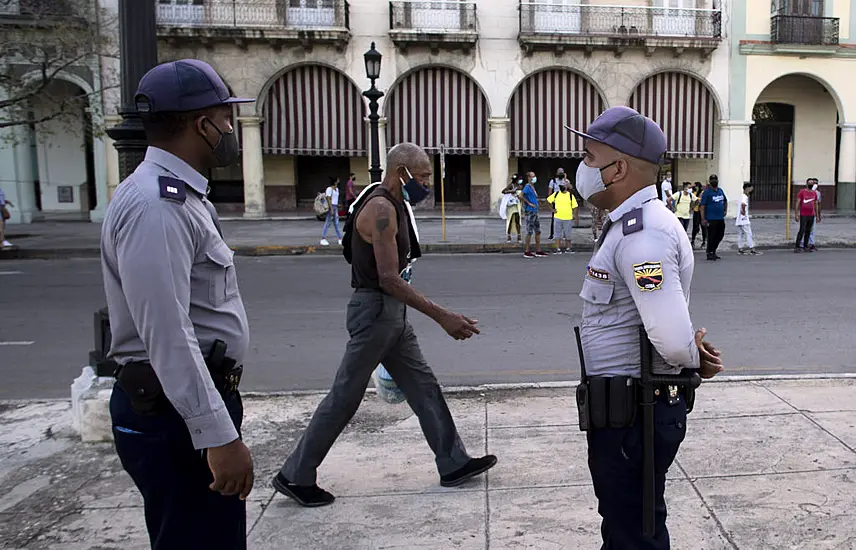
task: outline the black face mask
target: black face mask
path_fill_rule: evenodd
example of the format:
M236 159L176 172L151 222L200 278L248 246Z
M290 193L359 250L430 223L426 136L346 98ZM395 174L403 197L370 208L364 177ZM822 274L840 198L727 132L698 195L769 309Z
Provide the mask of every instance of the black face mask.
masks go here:
M405 200L412 204L416 204L428 197L429 191L422 186L412 175L406 167L405 168L410 179L406 182L404 182L403 178L399 178L403 185L403 193Z
M237 161L239 154L239 148L237 138L234 129L228 133L222 131L212 122L206 118L203 122L208 122L218 133L221 136L216 145L212 145L204 135L201 135L211 149L217 162L217 167L226 167L232 165Z

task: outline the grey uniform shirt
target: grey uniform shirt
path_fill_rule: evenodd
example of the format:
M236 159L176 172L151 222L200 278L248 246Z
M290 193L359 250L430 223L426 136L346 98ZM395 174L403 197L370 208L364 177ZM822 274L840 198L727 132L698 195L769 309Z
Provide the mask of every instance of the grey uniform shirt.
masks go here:
M238 435L220 394L215 388L203 358L218 338L228 345L227 356L241 363L247 350L249 330L244 306L239 293L232 253L220 235L206 204L207 179L179 158L161 149L149 147L144 161L117 189L108 207L102 227L101 244L102 267L112 335L112 346L108 356L120 364L136 361L150 361L168 399L186 423L195 448L200 449L223 445L237 439ZM172 178L187 185L168 185L162 192L161 176ZM172 194L186 199L168 198Z
M656 187L650 186L636 193L608 215L614 226L603 234L601 243L592 256L580 294L583 301L581 337L587 373L591 376L641 376L638 326L643 324L654 347L654 371L663 374L675 374L683 368L699 368L699 357L688 307L694 264L692 247L680 222L657 197Z

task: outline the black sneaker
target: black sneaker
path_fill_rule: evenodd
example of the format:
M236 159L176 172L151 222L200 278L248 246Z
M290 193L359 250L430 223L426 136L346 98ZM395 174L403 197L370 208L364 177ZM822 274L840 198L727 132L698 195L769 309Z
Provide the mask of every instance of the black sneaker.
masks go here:
M316 484L309 486L302 486L294 484L287 480L281 473L278 473L272 480L272 485L276 491L291 498L304 507L319 507L328 505L333 503L335 499L334 495L322 489Z
M795 247L794 249L794 253L801 253L802 251L799 247Z
M485 472L497 464L497 457L493 455L487 455L480 458L473 458L464 466L453 473L441 476L441 486L446 487L454 487L462 484L472 478Z

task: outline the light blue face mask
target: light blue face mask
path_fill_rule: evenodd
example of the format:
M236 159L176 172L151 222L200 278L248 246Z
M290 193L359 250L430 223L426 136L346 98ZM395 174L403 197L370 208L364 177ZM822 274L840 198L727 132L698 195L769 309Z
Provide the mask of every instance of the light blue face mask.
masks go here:
M537 183L537 177L533 177L531 181L532 185L533 184Z

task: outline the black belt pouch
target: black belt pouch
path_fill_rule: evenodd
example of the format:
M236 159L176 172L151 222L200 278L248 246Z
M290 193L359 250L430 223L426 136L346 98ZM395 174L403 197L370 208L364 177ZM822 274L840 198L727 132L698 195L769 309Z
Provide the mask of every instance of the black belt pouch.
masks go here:
M130 397L132 408L137 415L155 415L166 409L167 401L161 385L151 365L147 363L128 363L119 370L117 380L123 391Z
M609 379L601 377L588 378L589 390L589 401L590 423L591 429L602 429L609 426L609 418L608 397Z
M613 428L624 428L632 426L634 422L637 408L636 389L636 385L633 378L622 376L608 378L609 384L609 399L608 403L609 409L609 426Z

